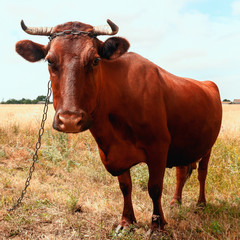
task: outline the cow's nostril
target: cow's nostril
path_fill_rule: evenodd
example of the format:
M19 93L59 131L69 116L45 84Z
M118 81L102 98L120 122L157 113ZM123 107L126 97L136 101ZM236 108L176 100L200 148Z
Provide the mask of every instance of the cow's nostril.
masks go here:
M58 120L59 124L64 124L65 118L64 116L63 118L63 116L59 114L58 116Z
M57 116L58 120L58 124L60 125L64 124L62 120L62 117L59 115Z
M83 125L81 124L83 123L82 119L77 122L77 126Z

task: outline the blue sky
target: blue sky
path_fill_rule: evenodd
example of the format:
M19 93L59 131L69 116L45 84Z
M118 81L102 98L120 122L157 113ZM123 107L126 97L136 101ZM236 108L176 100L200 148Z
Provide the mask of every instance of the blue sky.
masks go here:
M200 12L204 14L208 14L209 16L213 18L225 16L226 17L231 17L232 13L232 10L231 3L235 1L227 0L203 0L201 1L192 1L188 2L183 9L183 11L187 12L190 11L196 11Z
M27 39L43 44L47 44L47 37L31 36L22 31L19 20L23 19L28 26L52 26L69 21L78 21L94 25L105 24L108 17L120 27L118 35L127 38L130 42L131 46L130 50L138 53L152 61L168 71L179 76L189 77L199 80L213 80L219 87L222 99L227 98L232 100L240 97L240 0L136 0L126 0L118 1L106 0L96 1L76 0L60 1L53 0L49 1L43 0L41 2L32 0L12 0L2 2L0 7L1 33L1 55L0 59L1 75L0 101L12 98L35 98L39 95L45 95L49 76L46 63L42 61L35 63L29 63L15 53L15 43L20 40ZM104 36L99 39L105 40Z

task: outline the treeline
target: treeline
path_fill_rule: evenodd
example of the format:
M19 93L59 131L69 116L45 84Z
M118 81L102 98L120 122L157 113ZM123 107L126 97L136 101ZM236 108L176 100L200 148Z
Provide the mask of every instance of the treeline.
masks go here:
M41 103L45 102L46 96L40 95L42 96L39 96L35 99L34 100L28 99L23 98L19 100L14 99L10 99L6 101L2 101L1 104L34 104Z

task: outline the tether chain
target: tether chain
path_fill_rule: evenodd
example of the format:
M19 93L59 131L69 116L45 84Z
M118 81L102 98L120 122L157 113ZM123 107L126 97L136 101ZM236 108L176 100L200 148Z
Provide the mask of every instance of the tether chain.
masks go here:
M59 36L72 35L86 35L91 37L93 38L97 37L91 32L79 31L69 30L64 30L66 31L54 33L48 37L51 42L52 40L53 39Z
M32 177L32 175L35 169L35 163L37 162L38 158L38 150L40 149L41 145L41 138L44 132L44 128L45 122L47 119L48 106L51 94L51 82L49 79L48 86L48 90L43 111L42 121L41 122L41 126L39 130L38 139L38 140L35 147L35 152L32 159L33 161L33 162L29 170L29 175L27 179L26 180L24 189L23 189L21 194L17 201L13 206L12 208L8 209L6 209L10 212L15 210L21 203L23 198L26 193L27 189L30 184L30 181Z

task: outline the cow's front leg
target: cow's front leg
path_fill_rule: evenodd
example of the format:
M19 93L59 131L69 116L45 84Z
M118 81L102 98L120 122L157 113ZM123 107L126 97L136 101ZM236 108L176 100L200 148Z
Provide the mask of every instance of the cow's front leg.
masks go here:
M149 177L148 188L149 194L153 202L153 209L152 224L151 228L152 232L155 231L164 229L164 225L167 224L164 217L163 210L162 212L161 200L163 185L163 181L166 165L168 149L168 145L166 144L165 146L161 144L161 150L152 154L152 157L148 159Z
M162 210L161 201L162 190L163 188L163 183L164 169L160 170L158 168L158 172L156 169L149 169L149 179L148 188L149 194L153 202L153 210L152 221L152 225L151 227L152 231L161 230L165 229L164 228L164 225L168 223L165 220L164 215Z
M120 223L116 231L118 232L123 229L126 228L130 227L128 226L136 222L136 220L133 209L131 196L132 188L132 183L131 179L130 170L129 170L122 174L123 175L118 176L119 184L121 190L124 198L124 204L122 218Z

